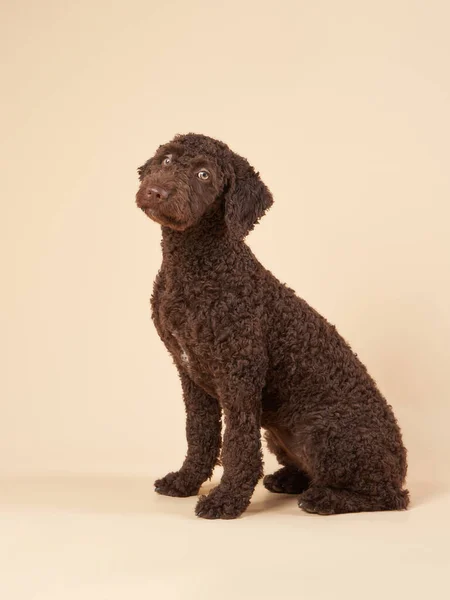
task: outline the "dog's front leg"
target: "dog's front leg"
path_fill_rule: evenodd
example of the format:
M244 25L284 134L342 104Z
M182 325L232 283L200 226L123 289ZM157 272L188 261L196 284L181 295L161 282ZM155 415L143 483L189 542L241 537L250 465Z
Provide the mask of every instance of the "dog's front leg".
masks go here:
M187 454L183 464L179 471L169 473L163 478L155 481L155 489L159 494L182 497L196 495L202 483L211 477L214 467L217 462L220 450L221 440L221 410L218 401L196 385L185 373L179 371L186 411L186 435L188 447Z
M224 473L219 486L212 490L208 496L202 496L197 503L196 510L197 516L211 519L215 518L230 519L235 518L242 514L248 506L255 487L258 481L262 476L262 458L260 426L261 422L261 395L263 384L261 376L255 376L254 369L246 367L230 375L220 391L220 399L225 415L225 424L226 428L223 440L223 448L221 458L224 469Z

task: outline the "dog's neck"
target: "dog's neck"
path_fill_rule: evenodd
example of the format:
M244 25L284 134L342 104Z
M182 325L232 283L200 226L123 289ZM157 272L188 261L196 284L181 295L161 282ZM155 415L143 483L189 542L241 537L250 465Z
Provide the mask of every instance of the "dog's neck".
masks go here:
M177 231L165 226L162 227L162 242L163 266L166 270L181 272L179 270L195 272L208 271L213 270L215 265L223 262L224 256L231 256L237 252L240 243L232 239L219 209L206 215L195 225L183 231Z

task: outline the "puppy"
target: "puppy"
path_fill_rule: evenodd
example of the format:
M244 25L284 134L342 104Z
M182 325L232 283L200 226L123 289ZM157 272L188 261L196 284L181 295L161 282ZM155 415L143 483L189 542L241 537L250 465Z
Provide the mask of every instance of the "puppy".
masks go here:
M151 299L152 317L159 335L173 358L181 381L186 411L187 454L181 468L154 482L157 493L173 496L195 496L220 459L224 469L220 485L198 500L195 513L202 518L235 518L243 513L262 474L261 428L265 428L268 447L276 456L282 468L264 478L264 484L271 492L299 494L299 506L305 511L325 515L349 512L405 509L410 499L403 487L407 468L406 452L395 416L370 375L335 327L264 268L243 240L273 202L272 195L248 162L220 142L200 134L180 135L157 151L139 170L140 185L136 198L139 209L161 226L163 259ZM222 443L221 415L225 415L225 430Z

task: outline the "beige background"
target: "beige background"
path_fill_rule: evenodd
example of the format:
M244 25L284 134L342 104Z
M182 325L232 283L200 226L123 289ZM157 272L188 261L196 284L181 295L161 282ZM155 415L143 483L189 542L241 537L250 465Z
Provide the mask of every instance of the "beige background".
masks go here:
M258 594L296 596L309 585L318 598L337 594L324 588L331 579L345 587L350 563L365 587L374 570L391 574L372 584L367 594L387 593L382 585L416 594L429 592L428 577L439 582L449 555L440 541L448 518L450 383L450 112L450 5L445 1L238 1L83 1L74 3L42 2L2 3L2 67L1 296L0 470L5 476L5 556L9 561L8 598L42 598L111 597L110 583L119 598L159 591L163 597L203 597L194 581L221 581L221 592L247 597L262 560L273 566L271 581L259 583ZM159 228L134 207L138 166L175 134L192 130L222 139L253 163L275 195L275 205L248 240L261 262L332 321L363 359L398 415L409 451L412 510L402 515L351 516L325 520L306 518L295 506L257 491L252 515L235 523L206 524L191 517L195 500L156 499L151 492L152 478L178 466L184 454L184 414L176 373L151 323L148 299L160 261ZM218 538L221 549L202 574L186 561ZM262 552L268 537L291 558L277 561ZM302 588L287 584L298 570L296 555L304 567ZM333 577L324 577L320 564L334 564ZM33 478L14 479L13 474L33 474ZM231 551L241 531L239 552ZM39 552L43 564L36 565L33 552ZM363 554L365 543L377 556ZM63 558L55 572L51 561ZM225 574L234 572L235 585Z

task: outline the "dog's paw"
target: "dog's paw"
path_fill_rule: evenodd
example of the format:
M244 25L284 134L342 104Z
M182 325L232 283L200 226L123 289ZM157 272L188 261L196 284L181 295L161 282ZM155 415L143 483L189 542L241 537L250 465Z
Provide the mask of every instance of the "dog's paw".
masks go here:
M233 519L239 517L245 511L250 501L241 497L234 492L224 491L218 486L206 496L201 496L196 506L195 513L198 517L209 519Z
M197 495L200 486L195 482L185 473L181 471L177 472L171 472L164 477L155 481L154 486L155 486L155 490L158 494L177 497L185 497Z
M313 486L300 495L298 502L300 508L309 513L321 515L331 515L341 511L336 510L333 500L333 491L326 488L319 488Z
M308 488L310 481L307 475L298 469L289 467L284 467L273 474L264 477L263 484L266 489L274 493L299 494L303 492Z

